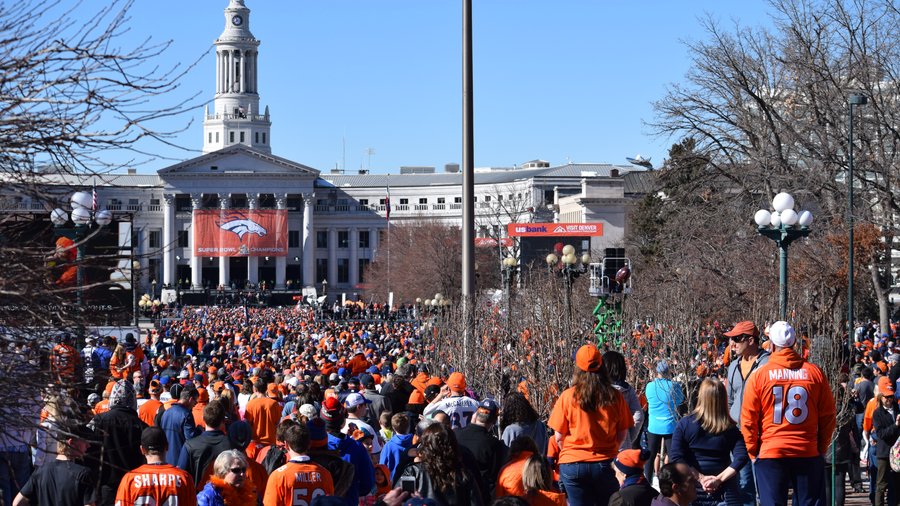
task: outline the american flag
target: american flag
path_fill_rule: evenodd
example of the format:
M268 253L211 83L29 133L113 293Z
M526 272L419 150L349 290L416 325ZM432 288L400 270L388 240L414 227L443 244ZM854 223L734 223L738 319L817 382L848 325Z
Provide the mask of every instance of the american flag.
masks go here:
M92 212L96 212L98 208L98 201L97 196L96 187L92 187Z
M385 204L386 214L386 218L389 224L390 216L391 205L390 200L390 189L389 185L387 186Z

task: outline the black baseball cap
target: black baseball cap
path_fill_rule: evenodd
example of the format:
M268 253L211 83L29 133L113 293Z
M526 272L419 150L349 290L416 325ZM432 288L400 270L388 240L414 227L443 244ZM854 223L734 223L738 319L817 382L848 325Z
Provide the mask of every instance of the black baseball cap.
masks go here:
M161 452L165 452L168 446L167 439L164 431L157 427L149 427L143 430L140 443L141 447L148 451Z

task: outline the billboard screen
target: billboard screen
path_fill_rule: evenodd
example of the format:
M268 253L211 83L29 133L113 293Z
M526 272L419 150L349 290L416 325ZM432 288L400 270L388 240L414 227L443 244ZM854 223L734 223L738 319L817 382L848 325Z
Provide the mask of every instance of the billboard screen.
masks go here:
M288 247L288 219L287 210L278 210L265 209L261 210L194 210L195 223L193 256L200 257L286 256Z
M603 223L510 223L508 226L508 235L512 237L563 237L586 236L598 237L603 235Z

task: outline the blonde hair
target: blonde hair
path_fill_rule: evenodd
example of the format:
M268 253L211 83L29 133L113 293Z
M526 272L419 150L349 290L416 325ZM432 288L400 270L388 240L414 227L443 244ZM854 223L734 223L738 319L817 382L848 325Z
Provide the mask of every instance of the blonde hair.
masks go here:
M727 396L725 385L716 378L706 378L700 385L696 407L694 413L697 421L704 430L711 434L720 434L733 427L734 423L730 416L727 403Z
M549 470L540 454L532 454L527 460L522 471L522 484L528 494L532 493L539 490L550 490L552 482L551 476Z
M214 474L219 478L224 478L230 470L231 466L236 462L244 468L248 468L248 463L244 454L237 450L227 450L218 455L214 463Z

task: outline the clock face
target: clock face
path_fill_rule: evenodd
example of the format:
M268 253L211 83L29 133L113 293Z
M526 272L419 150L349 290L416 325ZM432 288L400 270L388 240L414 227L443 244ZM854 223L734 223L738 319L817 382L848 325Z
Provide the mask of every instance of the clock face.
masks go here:
M231 20L233 25L237 26L241 26L243 22L242 16L238 15L234 15Z

